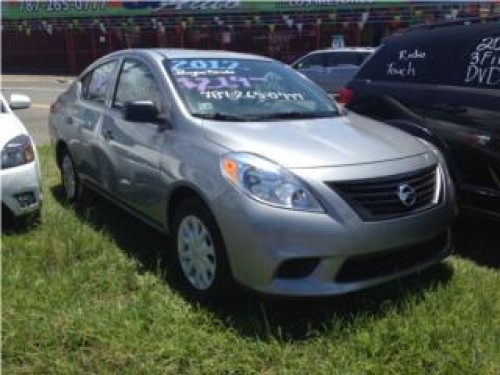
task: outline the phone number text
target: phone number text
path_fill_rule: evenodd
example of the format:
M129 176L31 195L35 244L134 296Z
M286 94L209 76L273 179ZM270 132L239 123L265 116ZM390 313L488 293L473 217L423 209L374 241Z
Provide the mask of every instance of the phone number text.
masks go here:
M105 9L109 0L50 0L46 1L38 0L21 0L19 8L21 12L31 13L42 12L53 12L51 13L74 11L101 11Z

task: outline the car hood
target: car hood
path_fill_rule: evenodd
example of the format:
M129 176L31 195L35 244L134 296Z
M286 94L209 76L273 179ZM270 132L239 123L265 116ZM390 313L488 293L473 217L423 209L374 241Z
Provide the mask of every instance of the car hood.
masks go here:
M10 113L0 113L0 149L3 149L4 145L9 141L16 136L23 134L28 134L25 128L19 120L14 114Z
M350 112L347 116L317 119L276 121L268 122L225 122L206 120L203 125L206 137L216 143L232 151L247 152L261 155L288 168L303 168L354 165L400 159L426 153L429 149L416 138L390 126Z

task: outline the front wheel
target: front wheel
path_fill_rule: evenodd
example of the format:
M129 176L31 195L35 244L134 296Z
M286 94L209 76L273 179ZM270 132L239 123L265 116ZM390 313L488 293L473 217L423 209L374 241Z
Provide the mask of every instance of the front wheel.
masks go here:
M61 179L64 190L66 200L71 203L75 203L79 201L83 194L83 190L79 179L72 159L69 153L66 151L63 155L61 161L61 165L60 169L61 173Z
M173 223L173 232L175 244L177 269L182 283L188 293L198 299L209 299L227 294L232 283L224 243L214 219L209 210L199 200L189 200L180 204L175 213Z

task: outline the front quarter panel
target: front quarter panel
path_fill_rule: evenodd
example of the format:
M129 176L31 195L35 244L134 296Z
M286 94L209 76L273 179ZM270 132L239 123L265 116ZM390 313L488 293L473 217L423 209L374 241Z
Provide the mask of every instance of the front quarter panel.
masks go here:
M206 139L203 135L201 123L196 121L189 126L185 126L183 130L176 132L175 136L166 137L166 142L164 143L160 165L163 184L167 189L167 195L170 197L177 188L186 187L196 192L207 205L214 212L213 204L220 196L224 194L225 189L224 178L220 171L220 157L228 150ZM168 217L165 217L166 228L169 228ZM172 202L169 198L169 204L175 204L178 202Z

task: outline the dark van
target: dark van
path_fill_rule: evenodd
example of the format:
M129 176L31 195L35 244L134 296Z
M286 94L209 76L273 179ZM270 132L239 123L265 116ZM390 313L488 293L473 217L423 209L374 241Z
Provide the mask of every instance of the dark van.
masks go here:
M500 16L490 19L459 21L410 28L402 34L388 38L370 59L365 62L354 78L340 92L339 98L350 110L389 123L437 145L444 153L452 170L460 196L462 208L469 209L500 218Z

